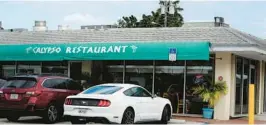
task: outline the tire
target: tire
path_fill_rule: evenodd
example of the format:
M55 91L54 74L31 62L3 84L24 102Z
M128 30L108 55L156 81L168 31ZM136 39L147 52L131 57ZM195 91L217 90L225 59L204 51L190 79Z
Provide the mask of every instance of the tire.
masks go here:
M127 108L124 113L123 115L121 124L134 124L135 117L135 113L134 113L133 109L129 108Z
M43 118L45 123L49 124L56 123L60 118L60 112L59 108L55 105L53 104L49 104L49 105L44 113L44 114Z
M171 116L169 115L171 115L169 106L165 106L162 113L161 123L163 124L167 124L170 119Z
M10 115L6 117L8 121L15 122L17 122L20 117L20 116L13 114L14 115Z
M72 117L68 118L70 119L71 124L80 124L81 125L82 124L84 125L88 122L79 120L79 118Z

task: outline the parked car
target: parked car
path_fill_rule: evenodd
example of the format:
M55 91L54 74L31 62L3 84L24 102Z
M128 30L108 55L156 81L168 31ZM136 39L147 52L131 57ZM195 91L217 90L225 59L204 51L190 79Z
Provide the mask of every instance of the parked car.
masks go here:
M6 83L6 80L2 79L0 79L0 93L1 91L3 86L6 85L7 81ZM4 117L4 114L0 112L0 118ZM1 96L1 92L0 94Z
M54 123L62 117L63 113L63 105L65 100L67 96L77 94L81 91L82 87L71 79L67 77L58 76L40 75L21 75L19 76L10 77L7 81L7 84L0 91L0 112L6 114L6 118L10 121L16 121L22 116L42 116L46 123Z
M130 84L110 83L108 84L104 84L98 85L91 87L84 91L76 95L69 96L66 100L64 106L64 116L70 120L72 124L86 124L87 122L106 123L131 124L135 123L144 122L160 121L163 123L167 123L170 119L172 115L172 110L170 101L167 99L155 96L154 96L144 88L138 85Z

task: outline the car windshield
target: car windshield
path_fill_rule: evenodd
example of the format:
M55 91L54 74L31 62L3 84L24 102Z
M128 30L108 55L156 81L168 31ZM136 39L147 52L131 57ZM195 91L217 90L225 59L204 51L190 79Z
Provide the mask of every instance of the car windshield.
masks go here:
M8 78L7 84L2 87L4 88L30 88L34 87L37 82L36 79L32 78L10 78L9 80Z
M122 90L122 87L114 86L96 86L92 87L84 91L83 94L112 94L120 90L121 88Z

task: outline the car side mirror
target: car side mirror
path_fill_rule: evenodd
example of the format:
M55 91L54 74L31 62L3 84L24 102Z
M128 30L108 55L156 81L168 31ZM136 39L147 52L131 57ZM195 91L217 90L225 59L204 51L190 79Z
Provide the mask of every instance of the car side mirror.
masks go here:
M155 98L158 96L155 94L150 97Z

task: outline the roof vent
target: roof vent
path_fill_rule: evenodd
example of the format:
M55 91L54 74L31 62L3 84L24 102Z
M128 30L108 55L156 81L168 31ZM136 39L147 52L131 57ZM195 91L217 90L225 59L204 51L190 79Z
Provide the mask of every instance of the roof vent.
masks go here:
M223 27L224 25L224 18L222 17L214 17L215 22L213 23L215 23L215 27Z
M58 30L62 31L65 30L70 30L70 29L69 25L58 25Z
M33 26L33 30L36 31L44 31L48 30L48 27L46 25L46 21L35 21L35 25Z

